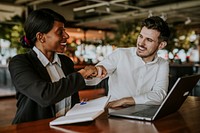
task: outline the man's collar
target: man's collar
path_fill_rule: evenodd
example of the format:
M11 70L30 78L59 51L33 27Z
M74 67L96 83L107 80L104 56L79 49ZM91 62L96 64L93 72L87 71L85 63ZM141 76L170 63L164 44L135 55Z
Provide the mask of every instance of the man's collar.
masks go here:
M158 60L158 55L156 54L153 60L149 62L145 63L141 57L137 55L136 51L137 53L137 49L135 47L135 55L139 58L146 64L152 64L157 62Z
M157 62L158 60L158 56L157 54L151 62L147 62L146 64L152 64Z

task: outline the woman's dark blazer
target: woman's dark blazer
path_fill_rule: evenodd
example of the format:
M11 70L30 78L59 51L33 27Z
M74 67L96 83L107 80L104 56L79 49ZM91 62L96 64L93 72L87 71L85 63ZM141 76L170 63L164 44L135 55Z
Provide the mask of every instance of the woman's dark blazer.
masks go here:
M78 90L85 88L85 82L83 78L80 73L75 72L74 67L72 60L68 57L64 55L58 55L61 61L62 69L66 77L59 80L59 81L52 83L49 75L46 69L42 64L37 57L36 53L32 49L25 54L20 54L13 57L9 63L9 69L14 86L16 90L17 106L17 111L14 119L13 124L31 121L37 120L54 117L56 113L55 110L55 103L56 103L69 96L72 96L72 106L79 101Z

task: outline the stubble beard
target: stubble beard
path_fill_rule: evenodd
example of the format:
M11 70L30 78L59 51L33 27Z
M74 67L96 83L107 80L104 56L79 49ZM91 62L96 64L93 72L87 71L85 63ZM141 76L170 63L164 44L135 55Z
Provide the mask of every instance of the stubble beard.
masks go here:
M142 58L146 58L151 57L151 56L156 54L157 53L157 49L156 48L153 52L145 54L144 55L139 53L138 50L138 48L136 52L137 56L138 56ZM147 51L146 49L145 51Z

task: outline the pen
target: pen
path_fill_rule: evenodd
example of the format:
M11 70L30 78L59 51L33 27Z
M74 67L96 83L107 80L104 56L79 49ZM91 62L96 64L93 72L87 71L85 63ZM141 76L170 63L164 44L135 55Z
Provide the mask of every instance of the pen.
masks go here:
M83 99L82 101L81 99L80 105L83 105L87 103L87 101L86 103L87 99Z
M83 105L87 103L88 102L83 101L79 103L81 104L79 105Z

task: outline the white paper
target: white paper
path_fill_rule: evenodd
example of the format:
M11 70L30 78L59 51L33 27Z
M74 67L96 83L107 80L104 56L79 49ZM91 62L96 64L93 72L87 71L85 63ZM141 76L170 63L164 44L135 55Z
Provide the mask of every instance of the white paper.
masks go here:
M86 114L84 113L92 112L96 111L103 110L108 101L108 97L107 96L103 96L105 97L102 97L92 100L86 102L86 104L81 105L80 103L75 105L74 106L73 108L69 110L66 114L66 116L81 114Z

